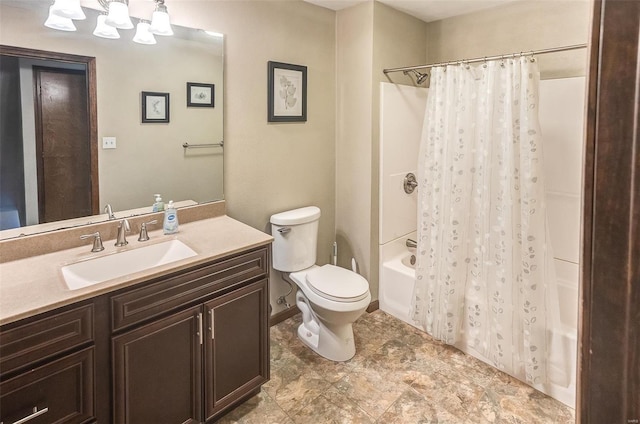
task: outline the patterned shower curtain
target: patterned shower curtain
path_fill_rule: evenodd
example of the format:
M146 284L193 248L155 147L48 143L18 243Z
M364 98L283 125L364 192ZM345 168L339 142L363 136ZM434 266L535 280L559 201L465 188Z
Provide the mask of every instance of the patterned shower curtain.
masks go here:
M494 61L475 67L462 64L435 68L432 72L419 156L418 175L419 191L416 281L412 306L413 319L430 334L446 343L477 351L499 369L521 378L532 384L546 382L546 283L554 278L552 257L547 234L543 179L542 142L538 120L538 94L539 74L535 59L528 57Z

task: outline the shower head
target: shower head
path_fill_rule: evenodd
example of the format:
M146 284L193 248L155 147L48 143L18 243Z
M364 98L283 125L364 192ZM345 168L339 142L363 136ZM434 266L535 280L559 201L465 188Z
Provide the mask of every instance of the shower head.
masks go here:
M423 83L429 76L429 74L427 73L422 73L415 71L416 77L416 83L419 85Z
M428 73L421 73L414 69L412 69L407 71L408 70L403 71L404 74L407 75L411 72L415 75L416 79L416 84L419 85L425 82L429 75Z

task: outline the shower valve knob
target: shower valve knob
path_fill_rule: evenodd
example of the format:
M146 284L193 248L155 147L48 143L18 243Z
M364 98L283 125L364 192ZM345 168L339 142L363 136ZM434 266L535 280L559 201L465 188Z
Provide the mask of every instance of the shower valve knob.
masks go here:
M417 188L418 184L415 176L413 173L409 173L405 176L403 185L405 193L410 194L412 194L415 189Z

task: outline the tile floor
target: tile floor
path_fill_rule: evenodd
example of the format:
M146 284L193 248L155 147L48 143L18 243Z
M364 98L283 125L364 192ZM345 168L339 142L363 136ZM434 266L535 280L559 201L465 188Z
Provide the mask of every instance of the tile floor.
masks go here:
M370 314L365 313L354 325L357 355L348 362L337 363L326 360L303 345L296 336L296 330L301 321L299 314L271 328L271 380L263 386L261 393L239 406L221 419L220 423L266 424L373 423L536 423L574 423L574 410L472 357L434 340L426 334L378 310Z

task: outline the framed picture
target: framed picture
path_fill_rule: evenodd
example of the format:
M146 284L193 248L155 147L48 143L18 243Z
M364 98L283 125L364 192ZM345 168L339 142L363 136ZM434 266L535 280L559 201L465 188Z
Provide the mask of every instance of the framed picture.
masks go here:
M214 107L215 89L214 84L210 84L187 82L187 107Z
M169 93L149 92L142 91L142 123L169 123Z
M290 122L307 121L306 107L307 103L307 67L277 62L268 61L268 122Z

